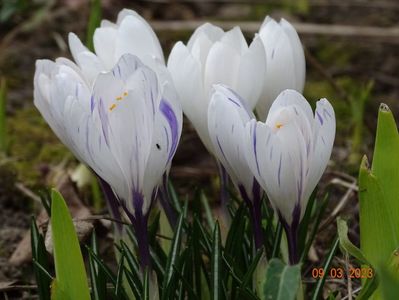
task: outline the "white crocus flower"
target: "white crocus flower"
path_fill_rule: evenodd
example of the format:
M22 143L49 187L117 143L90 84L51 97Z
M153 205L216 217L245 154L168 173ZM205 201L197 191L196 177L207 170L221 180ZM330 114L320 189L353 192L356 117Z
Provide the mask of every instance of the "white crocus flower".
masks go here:
M197 28L186 45L179 41L173 48L168 60L168 68L174 81L184 112L195 128L202 141L209 151L213 153L213 147L209 136L207 114L213 84L224 84L229 86L245 99L250 109L254 108L259 98L262 88L266 62L265 57L265 51L259 37L255 37L249 48L239 27L234 28L226 33L218 27L208 23Z
M293 89L302 93L304 87L306 71L304 51L301 42L295 29L290 23L283 19L278 23L273 19L267 16L260 28L259 35L263 43L266 54L267 66L263 89L260 99L256 107L257 112L260 119L264 120L272 103L281 92L286 89Z
M261 228L261 195L260 187L247 163L246 156L247 148L245 144L247 131L245 127L247 122L256 117L247 106L246 102L236 93L227 86L219 85L215 85L208 111L208 125L209 133L214 149L214 154L226 170L248 207L251 214L255 243L257 249L261 248L263 238Z
M260 184L266 192L270 200L277 212L287 232L289 243L295 243L296 233L299 223L305 211L310 196L324 172L330 157L335 136L335 116L333 108L326 98L317 102L316 110L314 115L308 102L302 95L293 90L285 90L277 98L272 105L265 123L252 120L247 124L247 158L249 166Z
M34 81L34 103L60 140L82 161L89 165L95 172L112 187L133 223L146 222L147 213L156 195L157 187L175 152L180 137L182 126L182 114L173 85L167 82L160 83L155 72L141 62L136 56L125 54L109 72L100 72L94 79L90 79L92 74L63 58L58 59L54 62L49 60L37 60ZM136 226L143 227L143 223Z

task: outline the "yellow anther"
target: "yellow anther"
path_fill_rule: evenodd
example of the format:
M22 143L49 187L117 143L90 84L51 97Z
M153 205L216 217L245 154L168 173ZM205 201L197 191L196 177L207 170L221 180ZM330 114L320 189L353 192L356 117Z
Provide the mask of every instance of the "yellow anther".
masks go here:
M123 99L121 96L119 96L115 98L117 99L115 100L119 101Z
M279 128L283 127L283 124L279 123L275 123L277 124L275 125L277 129L281 129Z
M116 104L112 104L109 108L109 109L111 112L114 108L115 110Z
M124 92L123 95L125 98L128 94L128 92Z

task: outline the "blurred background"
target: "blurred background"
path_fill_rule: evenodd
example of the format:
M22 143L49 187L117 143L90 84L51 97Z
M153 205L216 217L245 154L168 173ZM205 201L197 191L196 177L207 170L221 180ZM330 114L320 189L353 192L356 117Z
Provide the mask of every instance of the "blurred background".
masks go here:
M312 261L316 267L324 252L324 245L330 244L335 228L334 217L339 214L357 215L356 181L358 165L363 154L372 155L378 107L381 102L387 103L399 119L399 2L395 0L280 0L269 1L247 0L162 0L144 1L101 0L101 18L115 21L118 12L123 8L134 9L150 23L160 39L166 59L175 42L181 40L186 43L195 28L206 21L215 23L227 30L236 25L240 26L249 42L267 14L278 20L283 17L292 23L297 30L305 49L307 68L307 77L304 94L312 105L320 98L328 98L336 109L337 123L337 134L331 162L323 179L322 187L330 186L332 195L322 229L325 234L320 234L314 246ZM75 183L71 183L70 174L74 174L78 164L74 158L53 134L33 105L33 77L36 59L45 58L54 59L60 56L70 57L67 42L67 33L73 31L84 41L88 41L88 25L93 5L92 1L74 0L2 0L0 10L0 73L1 83L0 104L0 137L1 150L0 161L0 299L7 286L1 282L31 282L32 276L27 257L27 246L21 245L30 221L30 215L40 213L41 205L37 193L49 186L60 186L77 198L77 210L84 208L92 212L103 212L103 204L93 203L92 197L96 190L90 186L78 191ZM205 150L189 123L185 120L184 131L171 173L179 194L191 196L198 187L204 188L210 200L218 198L217 169L213 159ZM350 230L353 241L358 239L357 228L354 224Z

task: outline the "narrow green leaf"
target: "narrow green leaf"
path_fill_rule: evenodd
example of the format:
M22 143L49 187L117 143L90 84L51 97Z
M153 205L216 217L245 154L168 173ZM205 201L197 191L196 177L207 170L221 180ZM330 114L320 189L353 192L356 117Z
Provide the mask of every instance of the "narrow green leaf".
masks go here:
M323 270L324 270L326 274L328 274L330 267L332 261L339 244L339 238L336 238L333 242L332 246L327 256L323 265ZM320 299L321 296L322 298L322 292L326 278L328 276L323 276L323 277L319 279L313 293L312 299L315 300Z
M87 30L86 42L86 46L92 51L94 50L93 40L93 36L96 28L100 26L101 18L101 1L99 0L91 0L90 14L89 19Z
M169 179L168 184L168 188L170 196L170 200L171 200L173 206L179 215L183 211L178 197L173 185L171 181Z
M307 239L305 246L301 255L300 262L304 262L308 254L310 248L313 242L318 231L319 227L321 221L328 204L329 196L330 195L326 194L323 199L321 203L318 207L316 213L315 221L313 223L312 229Z
M212 279L211 292L211 299L216 300L221 299L222 291L222 285L221 274L222 276L221 267L221 239L219 223L216 221L213 236L213 247L212 251L211 274Z
M203 205L207 222L210 229L214 228L215 226L214 217L212 213L212 211L209 205L209 201L203 191L201 191L200 197L202 205Z
M283 300L295 300L297 292L301 279L300 269L300 265L296 265L292 266L286 265L280 260L274 257L270 262L266 270L266 276L264 286L264 299Z
M281 239L282 237L283 227L280 221L278 221L276 229L275 237L273 247L271 258L276 258L280 249Z
M118 297L120 297L123 292L122 282L124 271L124 264L125 254L126 253L122 252L120 258L119 257L118 270L116 279L115 290L115 295Z
M55 190L52 190L51 220L54 255L56 275L56 281L57 289L65 293L63 300L73 300L77 299L86 300L90 300L90 294L83 259L78 240L70 214L65 202L60 193Z
M180 251L182 235L183 231L182 232L183 224L183 214L181 214L178 221L173 239L171 248L168 257L163 283L163 290L162 299L166 299L167 291L167 287L169 286L174 270L174 266L179 255Z
M38 287L39 295L40 299L45 300L50 300L50 287L52 278L42 272L41 267L48 275L48 265L47 254L44 242L44 237L40 234L36 225L36 221L34 217L32 217L31 222L31 241L32 257L34 261L34 268L36 280Z
M103 271L99 266L97 262L89 255L89 263L90 271L91 285L92 289L91 290L92 300L105 300L107 295L106 284L106 279L105 275ZM94 254L98 255L98 247L97 242L96 233L97 232L93 231L91 241L91 248Z
M150 296L149 288L150 282L149 275L149 271L147 268L144 273L143 286L142 294L141 295L141 299L144 300L149 300Z

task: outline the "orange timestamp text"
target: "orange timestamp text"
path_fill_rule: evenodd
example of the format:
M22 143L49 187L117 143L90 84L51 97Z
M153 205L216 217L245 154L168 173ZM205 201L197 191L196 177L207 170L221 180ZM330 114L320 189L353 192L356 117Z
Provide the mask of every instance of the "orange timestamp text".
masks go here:
M322 278L326 276L336 279L347 278L359 279L372 278L374 277L374 271L373 269L369 267L355 268L349 268L347 271L343 268L338 268L340 267L336 268L331 268L327 271L322 268L313 268L311 272L312 279L313 278Z

